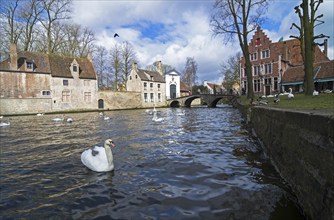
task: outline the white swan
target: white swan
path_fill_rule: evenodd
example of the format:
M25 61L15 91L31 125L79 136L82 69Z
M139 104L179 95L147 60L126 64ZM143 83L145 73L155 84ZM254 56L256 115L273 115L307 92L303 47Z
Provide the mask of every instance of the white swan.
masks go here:
M37 113L36 116L43 116L45 114L41 113Z
M4 116L0 116L0 119L4 118L2 117Z
M52 121L56 122L60 122L64 121L64 116L63 114L61 118L53 118Z
M73 119L71 118L67 118L66 121L70 123L74 122L73 121Z
M8 122L0 122L0 127L5 127L10 125L10 124L9 120Z
M152 121L159 122L164 121L164 118L160 118L157 116L157 112L155 112L157 111L153 112L153 116Z
M319 92L315 90L314 89L313 96L318 96L319 94Z
M104 116L104 120L109 120L111 118L108 116Z
M184 110L181 112L176 114L179 116L184 116L185 114L185 110Z
M294 95L292 93L292 88L289 88L289 92L288 97L289 99L294 98Z
M81 155L81 160L84 165L88 168L94 171L99 172L103 172L110 171L114 169L113 159L113 155L110 146L115 147L115 145L111 139L107 139L104 144L104 147L96 146L90 149L84 151Z

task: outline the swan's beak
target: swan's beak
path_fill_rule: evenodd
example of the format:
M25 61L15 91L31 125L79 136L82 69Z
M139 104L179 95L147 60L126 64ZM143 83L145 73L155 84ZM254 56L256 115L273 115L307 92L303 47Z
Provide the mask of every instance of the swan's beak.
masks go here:
M113 142L114 141L110 141L110 145L113 147L117 147L116 146Z

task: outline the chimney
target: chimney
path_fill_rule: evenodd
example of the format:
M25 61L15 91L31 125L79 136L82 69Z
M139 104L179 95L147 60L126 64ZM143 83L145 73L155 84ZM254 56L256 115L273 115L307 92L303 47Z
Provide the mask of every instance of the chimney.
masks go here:
M137 71L137 63L135 61L132 65L132 69L136 71Z
M162 75L163 75L162 68L162 62L160 61L158 61L158 72Z
M323 52L326 56L327 57L328 53L327 55L328 51L328 40L326 39L324 39L324 48Z
M18 69L17 62L17 48L16 44L12 43L10 45L10 70L16 70Z

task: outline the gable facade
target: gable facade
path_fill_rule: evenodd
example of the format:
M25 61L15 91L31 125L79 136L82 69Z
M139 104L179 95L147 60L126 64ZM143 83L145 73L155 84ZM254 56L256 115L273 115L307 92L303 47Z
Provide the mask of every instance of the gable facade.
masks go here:
M278 42L272 42L266 34L258 27L249 44L249 53L252 66L253 85L254 93L261 95L268 95L279 92L282 88L282 78L288 68L295 66L303 65L299 40L295 39L285 41L281 40ZM240 84L243 91L247 91L247 79L245 73L245 60L242 56L240 63ZM315 62L329 61L328 57L322 52L318 46L315 49Z
M181 92L181 83L180 76L181 74L175 70L168 71L170 72L165 73L166 87L166 97L167 101L169 99L179 98L181 95L180 90Z

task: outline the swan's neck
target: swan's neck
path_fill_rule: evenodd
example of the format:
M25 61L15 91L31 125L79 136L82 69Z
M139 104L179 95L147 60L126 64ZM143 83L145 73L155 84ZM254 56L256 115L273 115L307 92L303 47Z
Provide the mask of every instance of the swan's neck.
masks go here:
M105 146L106 157L107 155L108 164L111 165L112 163L113 158L111 157L113 157L112 154L111 148L107 145L105 144L104 148Z

